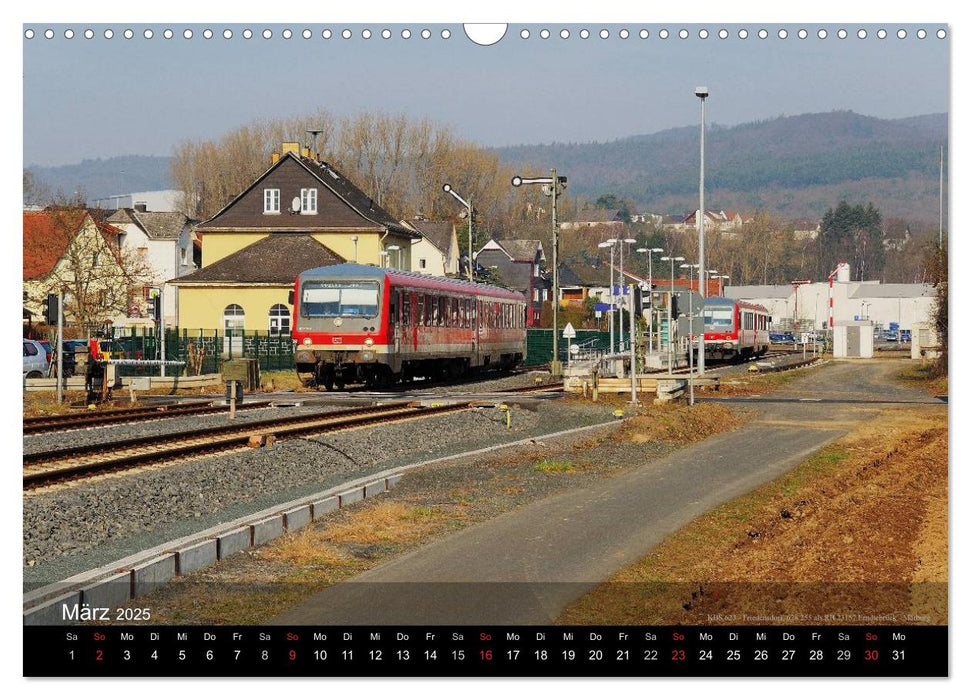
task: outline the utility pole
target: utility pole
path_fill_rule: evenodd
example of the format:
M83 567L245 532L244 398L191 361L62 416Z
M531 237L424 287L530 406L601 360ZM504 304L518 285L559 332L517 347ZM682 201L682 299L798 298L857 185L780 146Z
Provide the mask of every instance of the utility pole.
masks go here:
M63 290L58 289L58 318L56 342L54 348L57 360L57 388L56 397L58 405L63 402L63 326Z

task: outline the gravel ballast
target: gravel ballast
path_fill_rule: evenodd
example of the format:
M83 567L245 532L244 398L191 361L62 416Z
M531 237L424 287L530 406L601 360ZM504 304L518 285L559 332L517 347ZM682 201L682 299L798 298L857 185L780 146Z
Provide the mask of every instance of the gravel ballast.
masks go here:
M611 411L605 406L593 406L563 402L523 402L522 407L512 398L512 430L506 430L505 413L492 407L312 437L284 440L261 449L240 451L90 481L80 485L40 491L24 496L24 588L33 588L115 560L154 545L290 500L386 469L570 428L611 421ZM322 407L304 408L309 412Z
M250 422L341 410L343 406L316 406L281 407L238 411L235 419L231 420L228 413L179 417L104 426L24 436L24 455L56 449L96 445L119 440L166 435L177 435L183 431L244 424Z

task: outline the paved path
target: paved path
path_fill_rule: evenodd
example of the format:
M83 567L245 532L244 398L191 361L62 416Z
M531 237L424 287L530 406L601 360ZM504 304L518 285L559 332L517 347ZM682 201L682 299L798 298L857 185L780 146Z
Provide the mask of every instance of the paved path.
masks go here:
M760 415L738 430L710 438L628 472L584 488L548 498L464 530L316 594L270 621L275 624L544 624L554 621L563 607L623 567L633 563L672 532L708 510L776 478L879 409L873 403L853 404L851 399L896 401L926 399L926 395L887 385L887 365L834 363L772 395L797 399L805 396L844 400L836 405L794 401L753 406Z

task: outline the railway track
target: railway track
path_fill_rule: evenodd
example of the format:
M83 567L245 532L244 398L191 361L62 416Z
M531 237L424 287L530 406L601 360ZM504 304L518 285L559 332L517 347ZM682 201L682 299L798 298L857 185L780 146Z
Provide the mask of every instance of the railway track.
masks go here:
M215 404L211 401L201 401L182 404L108 410L89 413L23 418L23 435L30 435L119 424L147 421L178 417L221 413L229 411L229 407ZM237 411L271 407L270 401L260 401L237 406Z
M565 389L562 381L557 383L534 386L517 387L500 390L494 393L503 394L509 393L514 394L544 393L546 392L561 392Z
M23 489L29 490L54 483L84 478L100 474L238 449L267 443L270 436L277 439L324 433L382 423L419 418L470 409L472 405L468 403L429 407L416 406L402 402L383 406L353 409L317 416L302 416L251 422L242 425L222 426L169 435L122 440L90 446L66 448L23 455Z

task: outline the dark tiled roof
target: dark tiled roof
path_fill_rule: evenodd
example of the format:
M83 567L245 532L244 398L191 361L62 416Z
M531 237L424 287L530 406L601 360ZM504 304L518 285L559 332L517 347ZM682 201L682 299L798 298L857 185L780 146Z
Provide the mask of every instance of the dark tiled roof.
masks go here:
M514 260L520 262L533 262L536 258L537 250L542 251L542 246L541 241L528 239L505 239L494 241ZM545 255L541 252L540 259L545 259Z
M414 231L401 223L398 219L379 205L370 197L338 171L333 164L303 157L298 160L326 186L347 202L363 216L394 231L413 235ZM295 158L294 154L286 154Z
M129 208L117 210L106 219L109 223L134 223L142 229L151 240L177 240L189 219L180 212L142 212Z
M615 209L610 210L606 209L584 209L576 215L575 222L589 222L602 223L619 222L621 219L619 210Z
M308 234L272 234L191 274L172 280L174 284L187 283L217 283L221 282L271 284L292 284L300 273L309 269L343 263L343 258Z
M597 268L574 263L569 265L564 264L560 266L559 282L561 286L577 286L592 287L609 286L610 281L610 272L609 267Z
M415 239L419 237L418 233L382 207L350 181L332 165L287 152L213 216L195 227L197 231L230 231L238 229L302 232L317 230L352 228L359 229L385 230ZM294 217L288 207L292 197L298 194L302 188L312 187L318 184L325 190L319 193L316 212ZM256 190L261 185L281 190L280 215L266 216L263 210L263 199Z
M433 221L413 220L408 222L415 228L437 248L443 253L448 253L452 242L452 237L455 227L453 223L445 221Z

